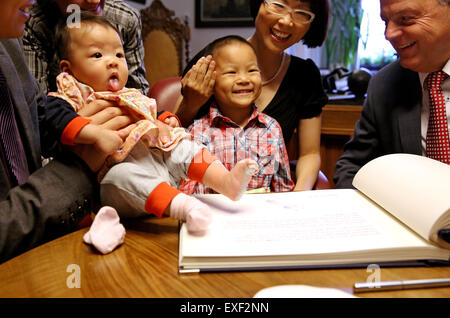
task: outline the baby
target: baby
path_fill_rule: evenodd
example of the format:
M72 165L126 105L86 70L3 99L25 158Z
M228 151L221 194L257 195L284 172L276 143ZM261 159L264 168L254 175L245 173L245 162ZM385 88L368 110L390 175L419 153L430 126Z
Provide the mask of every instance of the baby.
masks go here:
M165 144L157 138L156 113L156 103L136 90L125 88L128 72L120 35L108 21L101 17L82 13L79 27L62 26L57 32L60 50L60 68L62 72L57 79L58 93L49 93L50 97L64 99L68 103L59 103L58 109L47 109L47 113L58 113L59 116L47 116L55 119L52 125L60 127L62 144L92 144L102 150L115 149L123 142L117 133L92 124L86 119L76 114L85 104L95 99L103 99L115 101L120 105L127 107L137 121L137 127L130 133L120 152L114 153L108 158L104 168L100 171L102 204L116 208L120 216L135 217L152 213L159 217L167 216L185 221L190 232L204 232L210 223L210 213L208 207L197 199L182 193L176 188L180 180L184 178L193 179L205 184L233 200L238 200L247 187L249 180L258 170L257 162L249 159L241 160L230 172L202 145L192 142L190 135L181 128L173 128L171 141Z

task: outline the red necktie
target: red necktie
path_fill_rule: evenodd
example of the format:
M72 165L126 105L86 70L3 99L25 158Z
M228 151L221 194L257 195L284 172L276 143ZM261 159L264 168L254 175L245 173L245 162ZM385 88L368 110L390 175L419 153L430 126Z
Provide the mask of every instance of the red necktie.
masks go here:
M430 114L427 133L426 147L427 157L440 161L447 164L450 164L450 141L445 102L441 86L442 82L449 76L440 71L429 74L426 80L428 85L430 101Z
M12 185L21 184L27 180L29 174L27 162L23 146L17 125L11 98L4 74L0 68L0 138L2 154L6 162L7 169L10 173L10 178Z

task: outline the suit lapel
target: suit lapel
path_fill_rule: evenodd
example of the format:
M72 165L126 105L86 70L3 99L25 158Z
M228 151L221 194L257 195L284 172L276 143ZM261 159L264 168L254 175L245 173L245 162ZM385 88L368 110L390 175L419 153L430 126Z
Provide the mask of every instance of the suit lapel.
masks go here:
M33 158L31 163L29 159L29 165L33 163L32 170L35 165L39 165L40 160L40 154L36 149L40 150L39 139L39 134L38 127L35 127L33 124L32 113L28 107L35 107L26 101L24 94L24 89L26 89L19 76L16 67L26 67L26 65L17 65L6 52L3 41L0 45L0 65L6 77L13 102L13 105L17 122L22 136L22 142L28 157ZM20 47L17 41L17 47Z
M410 72L407 78L408 83L403 87L409 88L403 93L403 105L398 108L402 110L398 112L398 121L401 143L404 152L407 153L422 155L421 142L421 122L422 90L420 86L419 78L417 73Z

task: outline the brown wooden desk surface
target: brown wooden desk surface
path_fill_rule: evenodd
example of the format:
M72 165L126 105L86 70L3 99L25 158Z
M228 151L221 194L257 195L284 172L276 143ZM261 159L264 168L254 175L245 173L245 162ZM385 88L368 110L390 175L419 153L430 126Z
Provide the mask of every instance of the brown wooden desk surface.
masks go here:
M369 275L365 268L357 269L331 269L221 273L179 274L177 269L178 259L178 223L170 219L159 220L151 219L126 225L127 231L124 244L113 252L107 255L98 254L94 249L82 242L82 236L88 229L83 229L36 248L0 265L0 297L144 297L197 298L202 297L245 298L252 297L262 288L285 284L300 284L321 287L337 288L352 293L353 282L366 281ZM450 277L450 267L412 267L408 268L381 268L381 280L437 278ZM362 293L357 295L363 297L450 297L450 287L413 290ZM68 288L66 282L68 278L74 272L66 272L69 264L77 264L80 268L81 288Z

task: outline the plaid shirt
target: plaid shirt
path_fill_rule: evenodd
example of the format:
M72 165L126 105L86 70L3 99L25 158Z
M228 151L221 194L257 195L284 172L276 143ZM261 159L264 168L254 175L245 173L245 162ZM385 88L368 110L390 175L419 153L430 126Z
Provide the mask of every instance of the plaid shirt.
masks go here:
M195 141L205 145L209 151L217 157L224 164L227 169L231 170L238 161L248 158L255 160L258 164L260 169L257 175L253 176L248 186L248 190L267 187L273 192L292 191L295 186L290 176L290 170L288 158L281 129L277 121L267 115L260 112L255 108L247 124L242 128L227 117L223 116L213 102L208 115L196 120L189 128ZM183 180L180 184L180 190L188 194L199 193L216 193L211 189L193 180Z
M58 57L55 55L56 49L55 28L58 22L62 17L61 13L55 2L48 0L38 0L36 4L31 7L30 12L30 17L26 23L23 39L25 57L32 73L39 82L44 91L56 91L56 76L60 73ZM145 76L145 68L143 64L144 52L141 31L142 30L140 17L138 13L128 5L121 0L106 0L105 3L103 14L119 31L122 39L129 72L127 87L139 89L145 96L148 92L149 86Z

